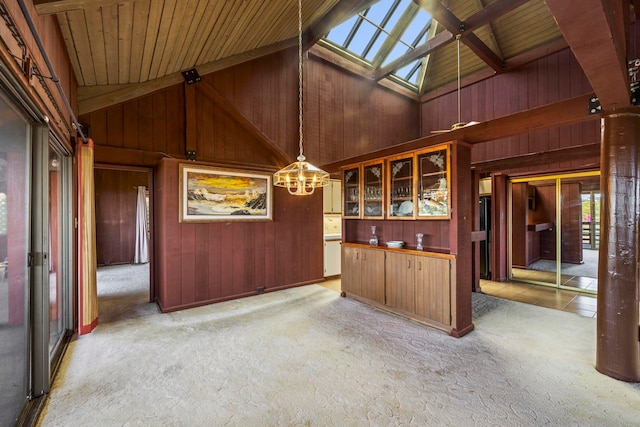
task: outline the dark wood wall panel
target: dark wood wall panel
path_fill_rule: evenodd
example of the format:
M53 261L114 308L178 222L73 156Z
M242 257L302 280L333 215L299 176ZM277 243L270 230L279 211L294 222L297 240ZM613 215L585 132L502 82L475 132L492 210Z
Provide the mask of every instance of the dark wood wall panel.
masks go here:
M514 183L512 187L512 264L519 267L526 268L528 264L527 243L527 183Z
M148 186L148 176L147 172L141 172L107 169L94 169L95 181L96 231L97 261L98 265L132 263L134 259L135 243L135 233L137 194L137 186Z
M381 87L374 82L346 72L320 59L310 56L309 73L305 94L305 126L311 127L306 132L305 152L309 150L314 159L318 158L320 165L352 157L394 145L420 137L420 120L418 103Z
M345 220L350 224L342 229L348 230L348 234L343 237L345 241L364 243L368 243L371 233L371 226L375 224L379 243L382 247L387 241L400 240L406 242L407 246L417 246L416 233L420 232L424 234L423 243L425 250L441 250L448 251L451 249L450 242L450 221L428 220Z
M184 94L182 85L177 85L143 97L85 115L80 117L80 121L88 126L90 135L96 145L168 154L174 156L184 156L185 152ZM96 157L96 162L105 163L111 163L113 159ZM143 164L142 154L138 153L140 160L139 164ZM135 158L130 162L135 164Z
M156 195L155 214L156 222L155 235L157 246L156 274L159 291L159 303L163 311L170 311L258 293L257 288L262 287L269 291L323 280L322 205L322 196L320 192L308 197L292 197L284 189L274 189L274 221L249 223L237 222L180 223L178 219L178 160L163 159L156 170L155 183Z
M535 61L509 73L501 74L461 89L461 118L463 122L488 120L592 92L591 87L570 50L566 49ZM518 156L529 153L540 152L600 142L599 122L595 120L583 123L543 130L474 145L472 151L472 163ZM455 91L421 104L422 136L428 136L433 129L448 129L457 121L457 95ZM584 166L584 159L554 164L545 164L543 168L547 170L576 168ZM531 167L520 171L539 171L542 167Z
M572 183L561 183L561 193L562 215L561 219L562 227L561 231L562 249L562 262L578 264L582 263L583 259L582 236L582 222L581 195L582 185L578 182Z

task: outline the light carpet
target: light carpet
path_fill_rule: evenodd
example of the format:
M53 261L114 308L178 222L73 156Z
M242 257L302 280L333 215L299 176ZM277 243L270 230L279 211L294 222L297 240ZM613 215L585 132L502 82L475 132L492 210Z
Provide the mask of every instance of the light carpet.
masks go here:
M459 340L430 328L347 299L317 284L166 314L159 314L152 303L132 315L101 322L94 332L74 340L67 351L40 420L40 426L406 426L539 426L543 425L610 426L640 425L640 384L623 383L598 373L594 368L595 348L595 320L564 312L473 294L475 331Z

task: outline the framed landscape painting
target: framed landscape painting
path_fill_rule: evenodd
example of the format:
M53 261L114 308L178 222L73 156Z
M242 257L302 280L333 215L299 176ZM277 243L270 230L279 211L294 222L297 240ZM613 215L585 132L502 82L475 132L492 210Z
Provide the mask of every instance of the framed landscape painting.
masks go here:
M180 222L242 221L272 221L272 175L267 173L237 171L204 166L195 166L179 164L179 173Z

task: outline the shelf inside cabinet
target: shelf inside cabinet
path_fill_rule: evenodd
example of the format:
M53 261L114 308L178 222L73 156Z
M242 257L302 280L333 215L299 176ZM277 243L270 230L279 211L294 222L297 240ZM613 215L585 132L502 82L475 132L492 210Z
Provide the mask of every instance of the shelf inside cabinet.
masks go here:
M436 171L438 172L434 172L424 173L423 172L422 177L429 177L441 175L446 175L446 171Z

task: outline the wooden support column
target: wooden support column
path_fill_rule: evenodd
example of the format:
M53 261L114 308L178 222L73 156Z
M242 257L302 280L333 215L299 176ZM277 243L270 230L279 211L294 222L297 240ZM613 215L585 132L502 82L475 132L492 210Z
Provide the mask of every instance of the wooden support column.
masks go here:
M473 283L472 260L472 249L471 236L473 220L473 209L471 159L471 146L461 141L454 141L451 145L451 205L452 209L449 234L451 254L456 256L455 268L452 269L452 277L455 277L455 290L452 288L451 312L452 336L460 337L475 329L472 320L472 287Z
M492 214L491 245L491 262L492 280L502 282L509 280L508 271L508 264L507 253L508 249L507 218L508 211L507 182L507 176L503 174L492 174L492 193L491 210Z
M599 372L620 380L634 382L640 381L640 341L639 268L638 264L640 253L639 235L640 229L640 111L632 110L606 115L602 123L601 162L601 228L598 270L598 299L596 368Z
M472 231L471 235L472 247L472 292L481 292L480 283L480 243L486 239L486 233L482 234L480 230L480 212L479 205L480 201L479 190L479 178L480 174L478 170L474 169L472 172L471 194L472 214Z
M196 89L195 84L190 84L184 83L185 97L185 120L186 124L185 129L185 153L188 160L196 160L197 138L197 122L196 113L197 109L196 102Z

